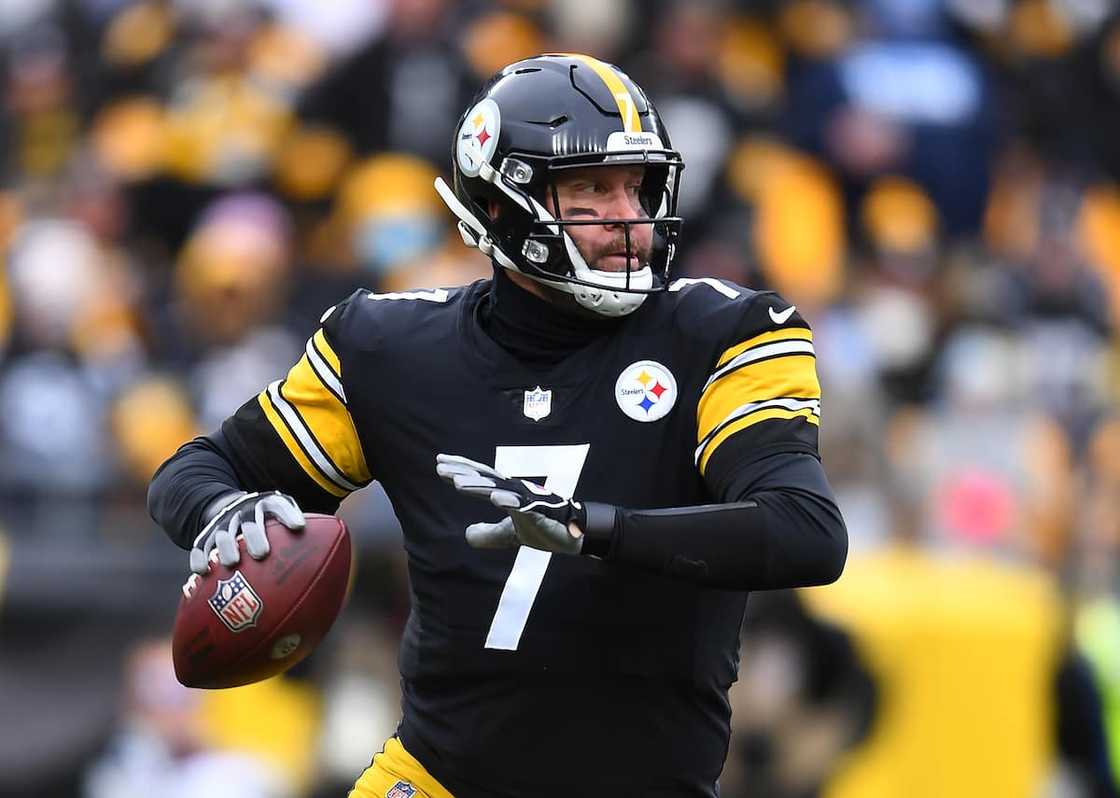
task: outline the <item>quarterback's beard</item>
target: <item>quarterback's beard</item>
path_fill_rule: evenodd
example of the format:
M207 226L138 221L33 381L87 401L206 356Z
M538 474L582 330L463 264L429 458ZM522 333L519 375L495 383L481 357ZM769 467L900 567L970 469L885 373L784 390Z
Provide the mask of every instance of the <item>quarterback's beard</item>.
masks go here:
M638 271L649 265L652 247L652 242L639 242L632 233L629 240L629 251L626 237L622 236L602 246L596 248L590 253L584 252L583 247L579 249L589 267L595 270L610 272L625 272L629 266L630 271ZM632 262L626 263L620 263L618 259L611 261L610 256L628 252Z

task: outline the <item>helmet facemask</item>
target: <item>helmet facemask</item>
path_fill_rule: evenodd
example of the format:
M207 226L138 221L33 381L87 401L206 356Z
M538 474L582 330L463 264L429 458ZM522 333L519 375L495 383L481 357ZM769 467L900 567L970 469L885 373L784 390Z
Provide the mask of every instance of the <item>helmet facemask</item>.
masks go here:
M680 232L681 218L672 216L682 165L676 153L644 151L590 159L585 156L545 158L516 154L506 157L488 181L497 191L474 202L474 217L482 222L498 251L491 253L502 267L511 268L553 288L570 293L581 306L605 316L625 316L641 305L647 294L665 289ZM573 169L594 169L633 165L642 168L642 181L637 195L642 215L629 218L581 217L564 216L558 184ZM572 229L585 226L610 227L617 236L596 252L582 252L576 240L584 238ZM619 269L601 269L597 261L614 249L626 255L625 265ZM481 204L495 201L500 210L495 220ZM463 239L472 244L473 232Z

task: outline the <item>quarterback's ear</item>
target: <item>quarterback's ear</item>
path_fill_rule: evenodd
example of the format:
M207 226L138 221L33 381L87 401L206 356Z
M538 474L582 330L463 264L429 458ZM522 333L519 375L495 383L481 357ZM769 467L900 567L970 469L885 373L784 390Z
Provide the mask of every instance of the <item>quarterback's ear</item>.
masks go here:
M493 221L499 217L501 205L494 199L489 199L487 202L487 210L489 218Z

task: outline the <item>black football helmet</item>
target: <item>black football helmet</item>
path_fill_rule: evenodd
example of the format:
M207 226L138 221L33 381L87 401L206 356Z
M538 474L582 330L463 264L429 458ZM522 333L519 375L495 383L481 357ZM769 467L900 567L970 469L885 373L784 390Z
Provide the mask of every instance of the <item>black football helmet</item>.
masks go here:
M672 145L657 112L642 90L616 67L582 54L551 54L530 58L505 67L485 84L459 122L453 145L453 188L437 178L436 189L459 220L458 227L465 243L480 249L502 267L518 271L542 283L572 294L580 305L606 316L623 316L638 308L648 293L665 289L680 233L681 219L676 216L677 196L683 161ZM545 208L550 194L557 209L556 174L565 169L633 164L644 166L639 198L644 215L635 219L559 219ZM590 224L622 227L629 256L637 255L631 244L634 225L651 225L653 246L646 263L630 256L626 271L614 272L590 268L567 232L568 226ZM498 209L493 219L490 212L492 201Z

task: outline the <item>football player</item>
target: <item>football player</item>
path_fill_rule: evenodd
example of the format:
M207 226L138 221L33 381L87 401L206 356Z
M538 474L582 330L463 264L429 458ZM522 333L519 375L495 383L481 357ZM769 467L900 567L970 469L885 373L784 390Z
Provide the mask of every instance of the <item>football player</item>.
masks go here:
M400 651L403 703L400 727L356 784L351 796L715 796L730 734L728 690L737 672L739 631L748 591L827 583L839 577L847 552L846 529L816 454L821 401L810 328L793 307L779 297L713 279L671 279L681 222L674 211L683 164L647 95L616 67L582 55L546 55L511 64L487 82L461 120L453 144L451 185L436 181L464 239L494 260L494 278L462 287L383 294L359 291L326 312L299 362L209 435L186 444L157 472L148 494L151 514L204 572L213 549L226 565L243 556L266 557L265 517L271 513L292 529L301 526L303 510L333 513L344 496L377 478L387 491L405 532L412 605Z

